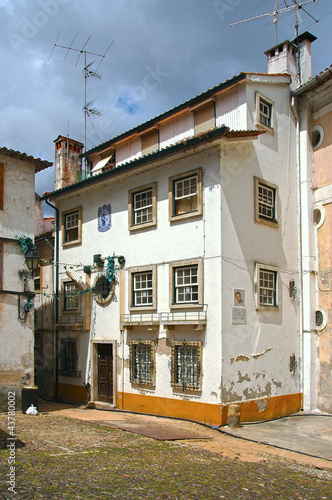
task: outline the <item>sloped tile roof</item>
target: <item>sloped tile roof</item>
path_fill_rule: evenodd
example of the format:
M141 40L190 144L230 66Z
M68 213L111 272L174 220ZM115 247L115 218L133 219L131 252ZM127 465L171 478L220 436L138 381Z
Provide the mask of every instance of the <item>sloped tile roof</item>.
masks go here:
M35 171L36 173L41 171L52 166L53 164L54 163L44 160L39 159L41 158L36 158L30 155L4 147L0 147L0 155L1 153L12 158L18 159L27 162L31 163L35 165Z

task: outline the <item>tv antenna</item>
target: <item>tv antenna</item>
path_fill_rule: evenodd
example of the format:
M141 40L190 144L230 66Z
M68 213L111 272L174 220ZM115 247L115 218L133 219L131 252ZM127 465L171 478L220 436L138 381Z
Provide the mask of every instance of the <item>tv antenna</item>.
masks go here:
M318 22L308 11L304 9L303 5L311 3L317 3L318 0L305 0L301 1L297 0L286 0L292 2L289 6L285 0L284 1L285 7L278 9L278 0L275 0L275 8L273 11L242 20L231 23L230 26L235 26L247 22L259 19L271 17L273 16L273 24L275 24L275 35L276 41L275 45L278 45L278 23L280 14L285 14L295 9L295 20L296 38L298 38L298 10L302 10L310 17L316 22Z
M84 149L86 152L87 140L87 117L91 120L91 116L101 116L101 111L95 108L91 107L92 103L87 101L87 82L88 78L101 79L101 75L97 72L101 64L114 41L113 39L106 50L104 54L95 53L86 50L86 47L92 36L89 36L87 40L81 49L74 48L73 45L78 33L76 33L70 45L68 46L64 46L57 43L60 36L60 30L59 32L50 55L48 61L49 61L56 47L68 50L63 60L64 63L70 51L76 52L78 53L78 57L75 64L75 68L77 66L80 59L81 55L84 55L84 66L83 70L84 80L84 109L83 107L84 115ZM90 55L95 56L100 58L100 61L95 71L92 68L93 62L87 64L87 54Z

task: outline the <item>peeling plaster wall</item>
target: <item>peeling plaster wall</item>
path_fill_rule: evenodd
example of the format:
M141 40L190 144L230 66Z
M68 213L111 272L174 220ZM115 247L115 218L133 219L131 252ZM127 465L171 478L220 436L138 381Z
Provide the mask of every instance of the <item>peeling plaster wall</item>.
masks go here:
M299 288L299 276L297 238L297 207L296 146L295 127L289 104L289 96L287 87L261 86L247 88L247 101L253 101L256 87L262 94L278 104L275 108L275 134L267 133L257 141L239 146L230 145L222 149L220 164L221 177L226 179L223 185L221 214L222 252L222 399L223 403L300 393L299 359L300 355L299 332L299 297L289 298L289 280L293 279ZM278 186L278 229L255 221L254 209L254 176ZM255 263L271 266L278 270L278 308L257 309L255 281ZM246 321L242 324L233 324L234 289L244 290L245 296ZM290 371L290 358L294 354L297 365L295 374Z
M26 322L19 322L18 317L18 295L0 294L0 341L1 345L0 356L0 411L8 409L8 391L16 391L17 410L19 408L22 385L34 385L34 362L33 345L34 313L33 308L27 315ZM0 213L1 237L13 238L17 235L24 235L34 239L34 206L35 202L34 187L35 166L17 159L13 159L5 155L0 155L0 162L5 164L4 179L4 209ZM20 245L13 243L3 242L3 290L23 291L23 282L18 273L20 269L26 269L24 258ZM22 301L22 308L26 301L23 296Z

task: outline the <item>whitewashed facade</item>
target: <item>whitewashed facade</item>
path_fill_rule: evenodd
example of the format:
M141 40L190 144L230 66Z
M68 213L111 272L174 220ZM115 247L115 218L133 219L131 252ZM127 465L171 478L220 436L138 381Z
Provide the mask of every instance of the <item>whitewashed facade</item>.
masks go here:
M243 73L170 111L87 152L91 176L84 181L53 192L48 198L55 206L61 221L58 232L61 309L56 327L59 337L59 349L57 390L62 399L82 401L89 395L91 403L105 402L124 409L189 418L219 424L226 423L228 406L233 403L240 404L242 421L271 419L299 410L302 405L301 348L301 272L298 235L299 215L296 121L290 97L290 85L294 85L294 77L279 71L275 74ZM108 286L108 257L125 257L120 263L115 286ZM294 59L292 42L285 42L283 50ZM275 52L268 55L274 62Z

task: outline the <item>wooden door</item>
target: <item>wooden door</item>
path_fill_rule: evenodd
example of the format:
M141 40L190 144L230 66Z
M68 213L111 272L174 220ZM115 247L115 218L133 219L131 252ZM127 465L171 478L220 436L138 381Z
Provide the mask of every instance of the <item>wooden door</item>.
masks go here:
M98 400L113 403L113 344L98 344Z

